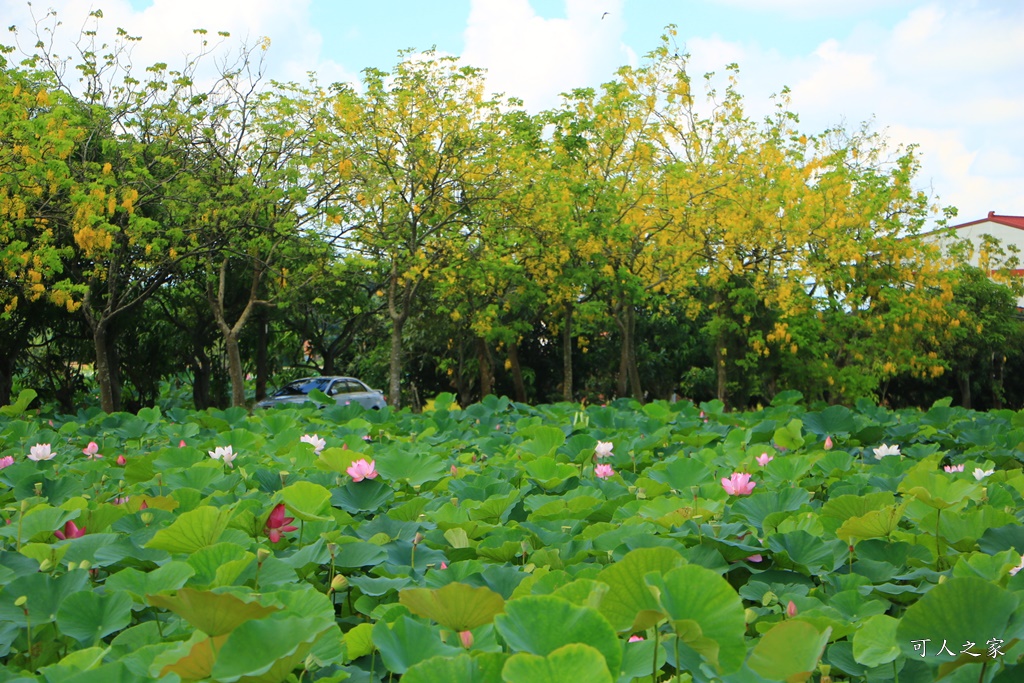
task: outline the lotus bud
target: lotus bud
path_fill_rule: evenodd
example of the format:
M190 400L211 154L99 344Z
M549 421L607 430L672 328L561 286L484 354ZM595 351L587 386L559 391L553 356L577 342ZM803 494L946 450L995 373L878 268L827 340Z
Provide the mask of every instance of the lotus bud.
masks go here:
M40 562L39 569L40 572L46 572L53 568L53 562L49 558L45 558ZM69 566L69 571L73 569L73 562Z
M467 630L468 631L462 631L458 634L461 642L464 648L469 649L472 645L474 641L473 637L472 632Z
M825 441L824 444L824 450L831 450L833 447L833 442L831 438L831 436L827 436Z
M414 545L418 545L423 542L424 538L423 534L418 532L417 532L414 537L412 542Z
M797 606L795 604L791 599L788 603L786 610L787 617L792 618L796 616L798 612Z
M938 581L939 584L943 584L948 580L948 576L944 574L939 576Z
M768 591L763 595L761 600L762 606L767 606L774 602L778 599L776 594L772 591Z
M79 564L79 568L86 570L90 569L92 563L88 560L82 560Z
M258 561L261 564L271 555L271 551L265 548L258 548L256 553Z
M345 589L348 585L348 581L346 576L339 574L335 575L331 582L331 591L337 592Z
M116 462L118 466L125 466L127 461L125 457L122 453L122 455L118 455L117 459L116 457Z
M750 608L746 608L744 614L744 620L746 624L753 623L758 617L758 613L754 610Z
M141 520L145 525L149 525L153 521L154 517L153 513L149 512L145 512L141 514Z

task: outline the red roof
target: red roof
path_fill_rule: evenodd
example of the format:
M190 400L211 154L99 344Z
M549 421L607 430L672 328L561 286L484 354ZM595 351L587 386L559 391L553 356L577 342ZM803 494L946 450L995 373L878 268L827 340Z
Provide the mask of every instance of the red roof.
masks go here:
M951 226L954 229L972 226L988 222L999 224L1018 229L1024 230L1024 216L997 215L994 211L989 211L987 218Z

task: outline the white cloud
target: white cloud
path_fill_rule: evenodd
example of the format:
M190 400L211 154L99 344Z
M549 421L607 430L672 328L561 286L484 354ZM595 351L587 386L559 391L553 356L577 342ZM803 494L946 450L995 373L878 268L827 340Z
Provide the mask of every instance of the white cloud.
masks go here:
M472 0L462 57L466 63L487 69L488 87L493 91L523 99L528 108L535 110L556 106L560 93L579 87L593 87L610 80L618 66L636 61L636 56L620 41L623 31L622 0L566 0L566 17L546 19L538 15L527 0Z

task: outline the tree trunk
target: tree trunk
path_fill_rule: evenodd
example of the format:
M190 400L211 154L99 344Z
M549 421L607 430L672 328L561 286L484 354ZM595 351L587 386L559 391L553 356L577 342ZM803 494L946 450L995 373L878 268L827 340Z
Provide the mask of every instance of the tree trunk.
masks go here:
M477 337L476 342L476 352L480 374L480 396L481 400L485 397L493 393L494 374L489 351L486 341L481 337Z
M527 395L521 367L518 354L518 344L514 342L508 345L508 357L513 378L513 382L516 401L522 403L527 402Z
M15 369L15 359L13 354L0 358L0 405L7 405L11 403L11 396L13 388L13 376Z
M956 375L958 385L961 395L961 406L968 410L972 408L971 384L970 373L966 370L959 370Z
M573 380L572 345L573 333L572 329L573 315L573 307L571 303L566 303L565 308L563 331L563 399L568 402L574 401L573 392Z
M245 395L244 374L241 358L238 336L233 332L224 333L224 342L228 360L228 369L232 387L232 407L244 407L246 403Z
M402 361L402 332L405 321L405 316L392 316L392 330L389 369L389 395L388 404L397 411L401 406L401 383Z
M119 392L115 393L115 379L111 367L109 331L109 324L108 320L101 319L93 322L92 328L94 348L96 356L95 362L94 375L99 387L101 409L105 412L110 413L118 411L120 407Z
M636 347L636 335L635 331L636 323L636 311L634 307L630 306L626 310L627 322L627 329L629 342L628 347L628 353L626 359L629 382L633 398L639 401L644 402L644 396L637 362Z

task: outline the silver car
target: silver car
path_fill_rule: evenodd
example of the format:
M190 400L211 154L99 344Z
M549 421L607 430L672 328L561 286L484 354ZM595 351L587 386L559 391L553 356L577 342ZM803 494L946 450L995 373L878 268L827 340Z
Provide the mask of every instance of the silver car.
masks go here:
M300 404L309 400L308 394L314 390L318 390L333 398L336 403L343 405L358 403L366 409L381 409L387 405L382 391L371 389L360 380L349 377L325 377L321 376L294 380L257 404L258 408L268 408L279 405Z

